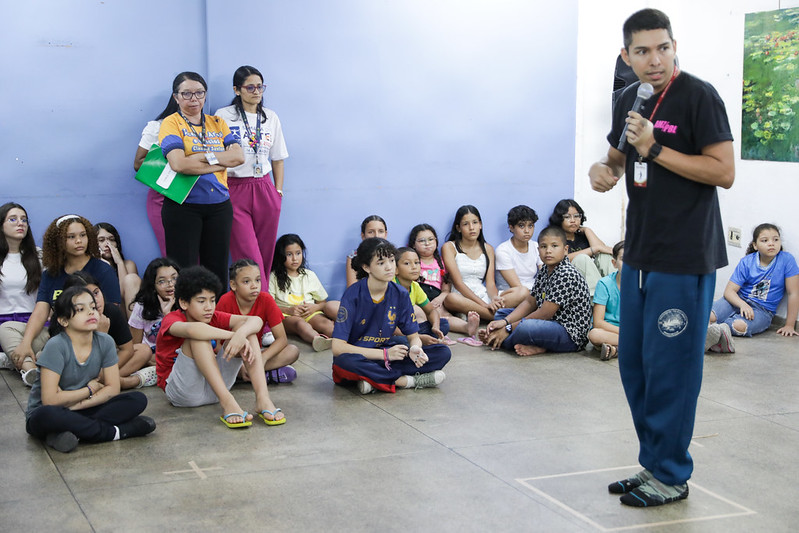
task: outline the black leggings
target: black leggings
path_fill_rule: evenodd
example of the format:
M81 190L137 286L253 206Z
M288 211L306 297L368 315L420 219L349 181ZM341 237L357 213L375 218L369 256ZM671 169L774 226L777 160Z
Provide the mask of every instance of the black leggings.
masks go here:
M131 420L143 412L147 405L147 398L143 393L136 391L128 393L117 395L101 405L81 410L74 411L62 406L43 405L37 408L27 417L26 430L30 435L43 439L49 434L69 431L76 435L79 440L86 442L103 442L113 440L116 433L114 427Z
M164 229L167 255L174 260L182 267L196 265L199 257L199 263L217 275L222 283L223 293L227 288L227 281L231 232L233 215L232 205L229 200L216 204L193 204L189 203L179 204L165 197L162 209L162 221Z

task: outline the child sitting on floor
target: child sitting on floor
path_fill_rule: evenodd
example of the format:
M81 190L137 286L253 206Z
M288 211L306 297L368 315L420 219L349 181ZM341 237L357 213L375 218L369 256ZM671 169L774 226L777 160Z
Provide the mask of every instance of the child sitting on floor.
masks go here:
M338 384L350 381L357 381L359 392L366 394L376 389L393 393L397 388L421 388L438 386L446 377L442 370L452 356L449 347L441 344L430 345L423 349L414 312L407 291L396 283L392 283L396 270L395 260L396 248L383 238L369 238L362 241L352 262L358 281L346 290L341 301L333 334L333 380ZM397 326L407 336L410 347L401 344L391 345L390 341Z
M258 316L264 323L264 328L258 336L263 339L267 334L267 327L272 336L268 342L261 342L265 346L261 351L268 383L285 383L293 381L297 375L296 370L291 365L299 358L299 350L294 344L289 344L283 323L283 315L272 297L267 293L261 291L261 273L259 265L253 259L242 259L235 262L229 269L230 291L221 296L217 310L237 315Z
M568 251L565 232L559 226L549 226L540 233L538 239L540 256L545 266L538 274L531 294L515 309L500 309L486 329L480 330L480 338L494 349L500 347L514 349L519 356L537 355L546 352L572 352L580 350L585 346L591 318L590 295L586 281L573 265L566 259Z
M621 272L623 260L623 251L624 241L620 241L612 249L612 263L616 271L600 279L597 284L594 296L593 317L593 327L588 333L588 338L595 348L600 349L600 360L607 360L618 357L619 324L620 292Z
M200 265L181 270L175 288L175 297L180 307L163 318L156 342L157 385L164 390L169 401L176 407L193 407L220 402L223 411L222 422L229 428L251 427L252 416L242 409L230 391L243 363L248 371L256 397L256 408L266 425L284 424L286 419L269 397L258 335L264 325L261 318L227 314L216 310L216 296L221 290L221 281L211 272ZM227 340L222 347L216 346L217 340Z
M423 345L437 344L441 343L451 345L456 343L447 337L449 330L473 336L476 332L479 322L479 318L476 314L472 325L457 317L442 318L439 311L429 299L419 282L420 276L420 260L415 249L408 247L402 247L397 250L397 274L394 280L409 292L419 326L419 334ZM468 330L473 327L472 331Z
M41 371L29 395L26 417L26 430L31 435L45 440L47 445L63 453L71 452L80 442L102 442L143 436L153 431L156 425L152 418L140 415L147 406L147 397L139 392L121 394L116 350L112 339L106 334L97 332L99 314L92 294L87 287L75 286L64 290L54 302L53 313L49 328L51 336L36 362Z
M269 293L283 313L285 330L289 333L293 334L310 343L316 352L330 349L333 324L338 308L338 301L327 301L328 295L316 274L307 267L307 250L301 238L295 234L286 234L277 239L269 282Z
M757 226L753 232L753 237L746 251L747 255L738 263L720 299L714 302L710 317L705 349L718 353L735 353L731 336L751 336L765 331L770 325L778 306L785 294L789 297L785 325L777 330L778 334L785 336L797 336L795 325L799 311L799 268L794 257L783 249L779 229L773 224L765 223Z

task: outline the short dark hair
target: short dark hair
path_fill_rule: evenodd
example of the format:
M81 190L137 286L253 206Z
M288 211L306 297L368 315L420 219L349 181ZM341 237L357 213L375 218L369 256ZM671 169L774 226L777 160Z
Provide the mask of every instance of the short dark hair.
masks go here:
M632 42L634 32L663 29L668 31L669 38L673 41L673 35L669 17L664 13L656 9L647 8L638 11L631 15L625 22L623 26L623 41L625 50L629 51L629 47Z
M549 225L540 232L538 238L539 244L543 238L553 236L557 237L561 239L564 245L568 244L567 243L567 239L565 231L558 225Z
M374 237L363 240L357 249L356 254L351 261L351 267L356 273L356 278L359 280L369 276L363 269L364 265L368 266L374 257L381 258L396 258L396 249L393 244L385 239Z
M507 217L507 222L509 226L515 226L521 222L530 221L534 224L538 221L538 215L533 209L525 205L517 205L509 210Z
M618 259L619 254L624 247L624 240L622 240L615 244L612 249L612 255L613 259Z
M195 296L205 290L209 290L218 296L222 289L222 285L219 279L213 272L202 266L197 265L182 269L179 273L175 288L175 297L176 301L182 300L188 302Z
M94 296L88 288L84 286L76 285L71 287L64 289L52 304L53 314L48 329L50 336L53 337L66 329L58 321L59 318L71 318L77 313L73 301L76 296L85 293L90 295L93 303L95 301Z
M562 226L564 219L563 217L568 213L570 207L574 207L581 216L581 225L586 222L587 218L581 206L573 199L562 199L555 206L549 220L549 224L552 225Z

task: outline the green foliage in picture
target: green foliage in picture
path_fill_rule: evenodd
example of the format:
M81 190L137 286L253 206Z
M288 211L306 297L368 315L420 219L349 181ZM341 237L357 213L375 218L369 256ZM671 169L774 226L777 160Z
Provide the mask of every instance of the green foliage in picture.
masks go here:
M799 120L795 111L799 102L799 7L781 10L749 14L745 16L744 62L741 146L741 159L781 161L799 161Z

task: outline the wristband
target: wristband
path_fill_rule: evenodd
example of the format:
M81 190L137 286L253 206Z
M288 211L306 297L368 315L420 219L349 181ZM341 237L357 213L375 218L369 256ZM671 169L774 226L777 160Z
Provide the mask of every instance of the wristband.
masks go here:
M87 384L86 388L89 390L89 397L86 399L91 399L93 396L93 391L89 385Z
M387 370L391 370L391 367L389 361L388 354L388 350L387 348L383 348L384 362L385 367Z
M503 317L502 321L503 320L504 320L506 324L506 326L510 324L509 320L508 319Z

